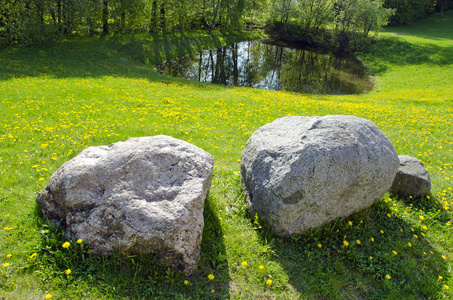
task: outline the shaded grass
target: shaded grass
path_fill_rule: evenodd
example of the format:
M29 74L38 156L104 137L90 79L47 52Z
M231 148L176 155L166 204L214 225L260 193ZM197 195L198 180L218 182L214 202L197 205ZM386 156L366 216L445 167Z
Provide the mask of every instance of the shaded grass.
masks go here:
M383 32L381 40L358 56L374 69L378 84L374 92L362 95L340 96L310 95L210 85L162 76L151 70L153 64L182 54L238 40L261 37L261 33L215 34L211 36L201 32L146 36L113 36L96 39L75 39L44 47L12 48L0 51L0 120L0 264L9 263L8 267L1 267L0 294L8 299L38 299L49 293L60 299L196 299L205 298L228 299L448 299L452 294L444 285L453 287L451 272L452 246L451 218L453 165L452 142L452 39L435 18L422 21L418 36L394 36ZM165 134L191 142L212 154L215 159L215 172L210 195L204 208L205 226L199 267L186 285L182 276L169 269L153 265L153 257L140 257L119 253L111 257L94 257L72 240L69 252L60 247L66 240L58 226L41 219L35 201L36 193L45 186L51 174L62 164L88 146L108 144L131 137ZM351 114L369 119L388 135L399 154L411 155L422 160L430 173L433 185L431 199L402 199L389 193L371 208L344 220L339 220L299 238L281 239L271 236L265 224L248 216L238 174L241 151L249 136L261 125L287 115L323 115L327 114ZM445 64L431 57L442 50ZM449 12L441 16L450 20L453 15ZM216 276L212 281L207 278L208 273ZM69 276L63 272L68 268L72 270Z

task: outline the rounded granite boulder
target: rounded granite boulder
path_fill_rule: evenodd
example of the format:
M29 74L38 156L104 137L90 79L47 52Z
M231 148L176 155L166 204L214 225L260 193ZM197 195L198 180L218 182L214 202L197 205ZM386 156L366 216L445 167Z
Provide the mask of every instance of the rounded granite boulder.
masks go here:
M311 228L316 228L340 217L345 217L371 206L376 200L380 199L391 186L399 165L398 155L390 141L381 130L370 121L353 116L333 115L334 116L312 117L288 116L274 121L259 128L249 139L243 150L241 160L241 179L250 215L257 215L267 223L276 235L284 237L302 233Z

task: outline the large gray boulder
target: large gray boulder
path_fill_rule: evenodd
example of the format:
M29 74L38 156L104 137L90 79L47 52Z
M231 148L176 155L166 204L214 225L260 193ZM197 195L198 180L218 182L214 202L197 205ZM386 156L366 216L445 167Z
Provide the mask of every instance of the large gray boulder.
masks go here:
M415 198L429 195L431 190L431 183L429 175L422 162L419 160L409 156L401 155L397 158L399 158L399 168L397 173L395 177L391 189L397 194L403 197L407 197L411 196Z
M256 214L269 225L276 235L284 237L302 233L310 228L315 228L340 217L345 217L371 206L376 200L380 199L391 186L399 165L398 157L394 148L389 140L372 122L358 117L337 115L338 116L310 117L290 116L276 120L259 128L250 138L244 148L241 159L241 180L247 203L251 216Z
M106 255L119 250L130 253L157 253L160 263L183 271L186 275L190 275L198 263L204 222L203 215L204 203L209 191L213 173L213 159L211 155L191 144L171 137L161 136L135 138L105 146L87 148L71 160L65 163L51 176L48 186L39 193L37 200L41 205L43 213L50 218L62 220L67 236L87 241L95 254Z

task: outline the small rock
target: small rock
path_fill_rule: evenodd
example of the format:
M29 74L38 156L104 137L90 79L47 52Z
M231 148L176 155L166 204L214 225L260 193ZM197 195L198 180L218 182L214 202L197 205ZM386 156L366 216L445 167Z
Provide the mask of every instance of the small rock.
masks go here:
M394 192L400 196L405 197L411 196L415 198L429 195L431 190L431 183L429 175L422 162L419 160L410 156L400 155L398 157L400 162L399 165L399 169L396 175L391 188Z
M73 237L87 241L95 254L108 255L119 249L126 253L157 253L161 263L183 271L187 275L192 273L198 262L204 221L203 216L204 202L209 192L213 169L213 159L211 155L196 146L171 137L161 136L135 138L105 146L87 148L71 160L65 163L51 176L48 186L41 191L37 197L43 212L47 216L61 221L69 238Z

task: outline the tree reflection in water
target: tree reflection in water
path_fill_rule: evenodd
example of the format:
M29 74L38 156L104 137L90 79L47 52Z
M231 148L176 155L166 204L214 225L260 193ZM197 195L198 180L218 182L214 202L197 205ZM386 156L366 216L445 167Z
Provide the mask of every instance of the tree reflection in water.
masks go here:
M372 87L369 73L362 63L352 56L344 56L340 57L329 54L322 54L305 49L299 49L274 45L260 41L246 41L178 58L161 64L157 66L158 70L164 74L203 82L277 90L283 90L310 93L335 94L357 94L370 91Z

